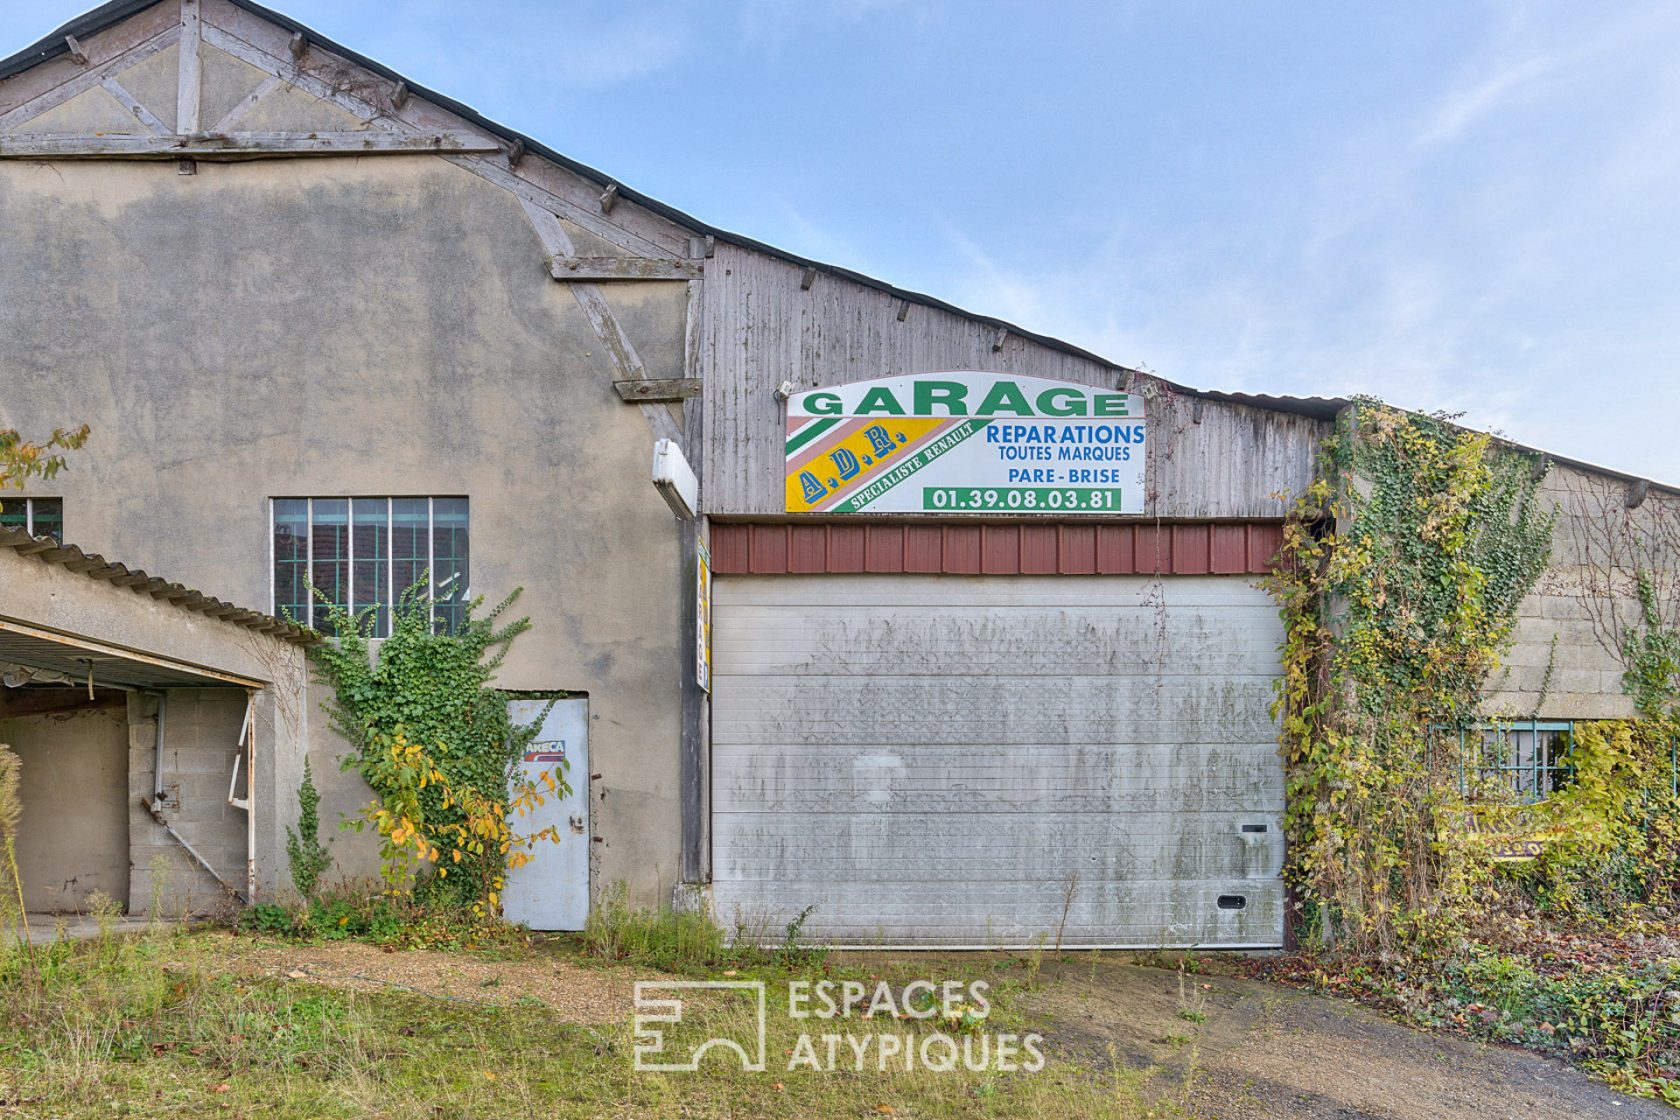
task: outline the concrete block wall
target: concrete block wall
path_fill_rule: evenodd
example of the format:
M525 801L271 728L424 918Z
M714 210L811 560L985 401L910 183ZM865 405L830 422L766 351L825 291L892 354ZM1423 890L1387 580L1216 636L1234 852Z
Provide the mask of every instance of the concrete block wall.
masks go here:
M1633 593L1633 567L1656 569L1662 585L1672 586L1680 576L1680 496L1653 490L1635 506L1629 506L1627 482L1564 465L1553 465L1541 489L1540 500L1557 513L1549 567L1521 605L1513 646L1489 682L1489 713L1501 716L1565 719L1630 719L1637 713L1623 686L1624 665L1616 650L1615 626L1638 619L1638 605Z
M17 853L26 907L32 912L86 912L96 892L124 905L129 900L127 788L124 756L125 712L120 703L108 706L102 697L100 707L0 720L0 743L11 745L22 765L21 795L23 807Z
M1621 719L1635 716L1634 706L1622 687L1622 664L1600 642L1584 606L1557 581L1529 595L1521 605L1512 647L1489 681L1488 713L1499 717L1567 719Z
M228 804L228 792L235 759L243 753L237 743L248 694L242 689L168 689L164 739L162 812L178 833L209 862L223 883L205 871L140 803L154 799L154 759L158 701L148 694L132 693L129 706L130 867L130 914L149 914L156 905L166 917L224 912L232 903L225 883L243 891L246 885L247 813ZM242 763L240 793L246 786Z

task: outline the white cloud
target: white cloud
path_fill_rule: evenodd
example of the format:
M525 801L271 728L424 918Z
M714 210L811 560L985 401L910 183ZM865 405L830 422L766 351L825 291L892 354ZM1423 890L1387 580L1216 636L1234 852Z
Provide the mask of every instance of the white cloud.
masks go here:
M944 231L958 263L938 287L956 301L1192 385L1298 395L1372 393L1408 407L1464 412L1468 421L1565 454L1680 482L1680 454L1667 419L1680 404L1680 92L1680 8L1655 2L1616 13L1513 10L1459 66L1449 65L1365 116L1359 127L1316 151L1294 180L1252 200L1252 211L1215 215L1157 237L1113 219L1086 218L1083 250L1070 260L1036 252L1033 237L1021 237L1019 255L954 226Z
M1448 93L1434 112L1432 122L1413 142L1420 147L1457 139L1468 127L1492 113L1557 66L1557 59L1549 56L1538 56L1519 60L1502 66L1489 75Z

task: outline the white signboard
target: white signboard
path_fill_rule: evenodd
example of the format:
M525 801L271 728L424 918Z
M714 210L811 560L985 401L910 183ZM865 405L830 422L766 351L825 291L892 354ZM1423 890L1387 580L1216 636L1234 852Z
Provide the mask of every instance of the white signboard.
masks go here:
M797 393L788 399L786 454L786 512L807 514L890 513L980 513L1069 515L1143 513L1146 427L1141 396L1041 378L964 371L883 378Z

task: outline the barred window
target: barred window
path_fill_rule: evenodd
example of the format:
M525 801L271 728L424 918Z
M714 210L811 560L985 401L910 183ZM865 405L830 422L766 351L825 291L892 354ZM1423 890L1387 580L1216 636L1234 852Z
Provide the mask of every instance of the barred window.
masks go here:
M63 540L63 500L59 498L16 497L0 499L0 527L23 528L33 536L51 538L62 546Z
M435 625L442 631L455 632L465 620L469 571L468 500L464 497L344 497L336 498L278 498L272 499L273 611L330 633L326 608L309 593L310 584L335 605L348 607L354 613L373 611L372 635L389 636L394 600L428 572Z

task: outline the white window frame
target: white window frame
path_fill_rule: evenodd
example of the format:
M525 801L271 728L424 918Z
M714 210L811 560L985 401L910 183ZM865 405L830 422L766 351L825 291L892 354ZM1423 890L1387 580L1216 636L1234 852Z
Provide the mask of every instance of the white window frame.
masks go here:
M314 509L316 501L346 501L347 563L345 594L347 607L354 611L355 550L354 539L355 502L379 500L378 496L337 495L324 497L269 497L268 502L268 543L269 603L271 611L276 609L275 552L275 503L280 500L305 502L305 570L312 578ZM428 603L435 605L434 588L438 582L435 567L435 495L426 495L426 571L428 575L425 591ZM387 540L386 578L389 601L386 607L393 624L398 594L394 577L394 549ZM383 498L386 508L385 521L388 537L394 539L393 519L395 495L388 495ZM307 602L307 617L298 621L313 628L315 601L312 595ZM450 498L459 497L468 503L469 542L471 501L468 495L445 495ZM404 500L419 499L419 495L402 495ZM33 509L30 505L25 516L32 521ZM376 635L373 640L379 640L388 635Z
M16 501L20 500L25 503L25 530L32 538L36 536L34 525L35 517L35 502L40 501L55 501L63 503L62 497L50 495L30 496L21 495L6 500ZM61 509L61 525L62 523L62 507Z

